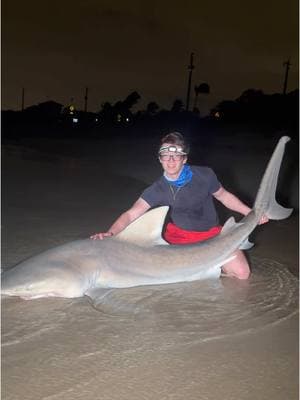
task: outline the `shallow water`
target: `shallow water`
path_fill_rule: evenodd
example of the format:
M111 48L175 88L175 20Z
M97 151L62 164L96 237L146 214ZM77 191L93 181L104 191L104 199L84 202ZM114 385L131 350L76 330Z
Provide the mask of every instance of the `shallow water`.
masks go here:
M2 395L6 400L29 399L51 399L94 398L115 399L124 398L141 399L140 392L132 395L128 387L128 381L135 389L139 383L131 375L128 379L128 372L147 362L158 363L157 368L166 363L170 363L174 356L182 352L181 359L186 352L193 358L191 348L210 343L225 343L239 337L256 335L296 316L298 305L298 281L283 265L272 260L258 258L253 261L255 268L250 280L243 282L227 278L187 283L113 290L106 298L105 303L97 303L92 307L88 298L71 299L42 299L26 301L15 298L4 299L2 305ZM127 381L122 397L117 393L113 394L111 385L123 383L127 375ZM103 397L95 395L96 386L104 391ZM142 369L139 373L144 379L153 379L154 371L146 378ZM180 371L175 368L172 376L179 378ZM174 389L165 392L165 399ZM161 375L169 376L163 368ZM157 398L157 395L143 398ZM243 363L242 357L238 362Z
M182 327L179 334L186 339L188 343L206 341L262 329L268 325L278 323L282 320L296 313L298 309L298 280L288 271L284 265L272 260L255 258L251 261L254 266L254 271L249 281L238 281L224 277L217 280L209 280L175 284L112 290L105 298L91 300L94 307L101 312L114 316L126 315L149 320L154 319L155 325L161 328L178 333L178 327Z

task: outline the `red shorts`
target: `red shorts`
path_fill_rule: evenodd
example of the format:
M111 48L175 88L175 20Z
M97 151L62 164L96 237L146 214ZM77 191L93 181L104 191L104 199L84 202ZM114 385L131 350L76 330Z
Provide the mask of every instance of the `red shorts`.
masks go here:
M217 235L221 232L222 226L216 226L207 231L189 231L182 229L178 227L172 223L168 223L164 234L164 238L168 243L173 244L189 244L204 241Z

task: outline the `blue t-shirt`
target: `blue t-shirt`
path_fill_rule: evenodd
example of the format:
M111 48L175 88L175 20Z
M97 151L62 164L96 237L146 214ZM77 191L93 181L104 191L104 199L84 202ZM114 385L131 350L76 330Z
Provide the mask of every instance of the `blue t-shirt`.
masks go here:
M170 218L173 223L182 229L196 231L206 231L220 223L216 211L212 194L219 190L221 185L212 169L207 167L197 166L190 166L193 173L192 180L184 186L180 188L176 187L166 180L163 176L154 182L152 185L145 189L141 196L151 207L166 206L170 206Z

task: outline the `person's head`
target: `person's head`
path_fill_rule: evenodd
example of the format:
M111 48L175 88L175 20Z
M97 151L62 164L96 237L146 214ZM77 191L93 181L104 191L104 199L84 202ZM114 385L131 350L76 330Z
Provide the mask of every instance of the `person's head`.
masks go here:
M169 177L173 178L177 178L181 170L183 165L187 162L187 158L189 150L189 147L183 136L178 132L173 132L166 135L162 138L158 153L158 156L164 170Z

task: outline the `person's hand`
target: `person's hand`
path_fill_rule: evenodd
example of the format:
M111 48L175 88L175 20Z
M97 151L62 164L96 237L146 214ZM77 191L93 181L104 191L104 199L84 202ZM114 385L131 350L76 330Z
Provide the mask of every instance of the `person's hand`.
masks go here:
M269 222L269 218L265 215L263 215L259 221L259 223L257 224L261 225L266 223Z
M97 240L102 240L106 237L110 237L114 235L113 234L112 232L105 232L103 233L98 233L90 236L90 239Z

